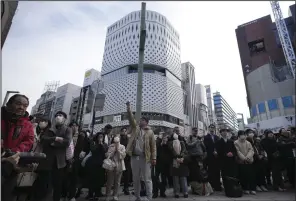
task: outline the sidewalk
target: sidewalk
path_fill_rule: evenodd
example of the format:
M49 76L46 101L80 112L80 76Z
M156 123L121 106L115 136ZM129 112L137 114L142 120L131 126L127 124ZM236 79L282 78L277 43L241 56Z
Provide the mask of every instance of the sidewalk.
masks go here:
M295 201L295 192L293 192L293 190L286 192L267 192L257 193L257 195L244 195L243 197L239 198L229 198L224 195L224 193L219 192L214 194L207 197L200 196L189 194L189 198L184 198L180 196L180 198L179 199L175 199L173 195L173 191L172 189L168 189L166 195L167 193L167 198L157 198L152 200L159 201L196 201L230 201L228 200L237 201ZM119 197L119 201L135 201L135 197L133 195L127 196L123 195L123 192ZM84 193L81 198L77 199L77 201L87 201L83 198L87 195ZM104 198L99 199L103 201L104 201Z

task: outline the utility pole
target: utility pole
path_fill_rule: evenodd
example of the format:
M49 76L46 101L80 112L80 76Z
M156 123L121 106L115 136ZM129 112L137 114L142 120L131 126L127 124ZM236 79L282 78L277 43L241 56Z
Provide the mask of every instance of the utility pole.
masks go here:
M136 121L139 121L141 117L142 107L142 92L143 84L142 86L143 78L143 71L144 65L143 67L144 59L145 42L146 38L146 26L145 22L146 10L146 3L144 2L142 2L141 11L141 15L140 34L139 55L138 73L137 92L136 111Z
M8 100L9 95L12 94L17 94L21 92L17 91L7 91L3 102L2 106L5 106Z

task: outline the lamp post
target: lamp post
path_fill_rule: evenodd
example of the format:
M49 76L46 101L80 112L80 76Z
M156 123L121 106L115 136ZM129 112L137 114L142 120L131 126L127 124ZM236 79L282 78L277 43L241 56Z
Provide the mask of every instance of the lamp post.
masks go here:
M245 129L244 117L243 113L237 113L238 116L239 114L242 118L243 128Z
M3 102L2 106L5 106L7 102L8 98L10 94L17 94L21 92L17 91L7 91Z
M145 15L146 17L146 3L144 2L142 2L141 11L141 16L140 35L139 54L138 74L137 91L136 111L136 120L139 121L141 117L142 103L142 92L143 84L142 86L143 78L143 74L144 52L145 48L146 32Z

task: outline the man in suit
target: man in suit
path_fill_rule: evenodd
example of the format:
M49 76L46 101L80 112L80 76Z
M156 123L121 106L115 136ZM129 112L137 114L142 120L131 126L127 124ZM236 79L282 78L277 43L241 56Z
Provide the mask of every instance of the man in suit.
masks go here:
M216 149L216 145L220 138L215 134L215 132L216 128L214 124L210 124L212 125L209 125L209 134L207 134L204 138L204 143L206 147L207 154L207 158L205 160L205 164L207 168L209 177L209 181L215 191L220 191L222 190L221 186L220 177L220 170L219 165L218 154Z

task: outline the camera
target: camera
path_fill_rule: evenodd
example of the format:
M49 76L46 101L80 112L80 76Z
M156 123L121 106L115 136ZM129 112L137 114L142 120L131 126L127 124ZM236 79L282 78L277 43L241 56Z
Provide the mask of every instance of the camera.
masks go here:
M43 160L46 159L46 154L42 153L26 152L20 152L19 155L20 156L19 163L20 166L25 165L31 164L34 163L38 163ZM16 152L13 152L9 149L3 150L2 148L1 152L5 154L1 156L4 158L7 158L16 154Z

